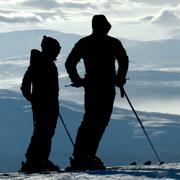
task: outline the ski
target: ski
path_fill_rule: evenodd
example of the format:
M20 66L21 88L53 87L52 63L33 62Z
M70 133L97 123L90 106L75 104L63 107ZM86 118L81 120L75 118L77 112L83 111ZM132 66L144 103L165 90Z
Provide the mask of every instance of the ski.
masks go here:
M112 166L106 168L116 167L120 167L133 166L137 166L139 164L135 161L132 162L128 165L116 166ZM140 165L151 165L153 163L151 161L147 161L142 164Z
M152 166L156 165L157 166L162 166L160 165L164 164L164 162L160 162L156 164L152 164L152 163L151 161L147 161L141 164L136 163L138 162L133 162L128 165L116 166L110 166L106 167L106 170L120 169L133 170L139 170L144 169L149 167L147 166Z
M165 162L161 162L157 164L152 164L152 162L151 161L147 161L141 164L138 164L138 163L134 161L135 162L131 162L129 165L111 166L107 166L106 169L102 170L101 169L97 170L99 169L93 170L71 170L61 169L60 172L56 171L47 171L36 173L25 173L21 172L11 173L0 173L0 177L9 177L13 178L14 177L18 177L20 175L27 176L25 175L36 174L40 174L38 175L42 174L46 175L47 174L53 174L70 173L78 173L83 172L100 171L108 171L119 170L117 169L122 170L139 170L148 168L148 166L154 165L159 166L163 164Z

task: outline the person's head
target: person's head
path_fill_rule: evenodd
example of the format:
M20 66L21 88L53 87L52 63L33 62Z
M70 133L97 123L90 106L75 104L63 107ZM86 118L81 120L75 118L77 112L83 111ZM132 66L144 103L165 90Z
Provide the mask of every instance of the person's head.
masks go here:
M105 35L108 34L109 30L111 29L111 25L108 21L104 15L100 14L98 15L94 15L92 19L92 25L93 33L101 35Z
M43 36L43 39L41 43L42 52L48 56L48 58L52 60L56 60L56 58L60 52L61 47L58 41L55 39L51 37Z

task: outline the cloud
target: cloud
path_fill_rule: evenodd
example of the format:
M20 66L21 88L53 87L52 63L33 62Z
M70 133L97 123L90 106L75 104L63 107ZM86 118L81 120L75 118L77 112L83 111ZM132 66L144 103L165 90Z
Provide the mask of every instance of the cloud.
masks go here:
M89 2L80 1L76 1L72 2L72 1L63 2L59 1L59 2L55 0L28 0L30 1L25 1L21 3L21 5L26 6L27 6L39 9L45 9L45 10L61 8L72 9L83 9L92 8L96 8L96 6Z
M156 5L167 5L165 4L178 5L180 3L179 0L164 0L166 1L162 0L148 0L150 1L144 0L128 0L134 2L147 4Z
M91 5L93 4L89 2L84 3L83 1L83 3L71 2L65 2L59 5L62 7L76 9L83 9L92 8L96 8L96 6L95 5Z
M176 28L176 29L171 30L167 35L168 38L175 39L179 39L180 41L180 28Z
M0 15L2 13L6 14L13 13L16 11L12 10L0 8Z
M116 6L123 5L124 3L124 1L120 0L105 0L100 3L102 3L102 7L106 8L110 8Z
M180 12L179 8L180 6L178 6L174 8L171 7L171 8L162 9L158 12L156 14L145 16L141 18L140 19L141 22L144 22L152 24L170 27L179 26L180 24Z
M151 21L154 17L155 16L146 16L142 18L139 19L142 21L147 22Z
M57 12L36 12L35 14L39 16L44 20L51 18L52 18L59 15Z
M55 11L40 10L26 9L22 10L22 8L10 9L0 8L0 23L6 23L8 24L13 23L17 23L21 24L26 23L43 23L50 20L50 21L54 20L61 19L67 20L66 14L62 12L58 9Z
M3 13L0 12L0 23L38 23L43 21L43 19L39 16L32 13L24 13L20 12L12 13L7 14Z
M26 6L28 6L39 9L39 8L42 9L49 10L47 9L52 9L60 7L60 3L56 2L58 1L52 0L27 0L29 1L25 1L21 3L21 5Z
M160 12L160 14L155 16L151 21L151 23L155 24L166 25L172 25L177 26L175 25L180 25L180 16L178 14L177 15L175 11L171 10L164 10Z
M26 8L28 12L32 12L41 17L43 20L52 21L59 19L67 20L72 19L73 19L75 16L78 20L83 18L85 16L81 14L92 13L89 9L91 10L93 9L97 9L96 5L92 5L92 3L86 1L86 2L78 0L74 1L68 1L70 0L65 1L51 0L30 0L28 1L22 1L24 2L20 3L20 6Z

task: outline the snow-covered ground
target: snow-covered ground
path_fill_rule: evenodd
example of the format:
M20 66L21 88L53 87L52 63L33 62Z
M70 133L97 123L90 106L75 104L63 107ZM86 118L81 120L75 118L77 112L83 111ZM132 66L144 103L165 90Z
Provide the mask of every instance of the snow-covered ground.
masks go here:
M0 142L1 146L0 151L0 172L8 172L17 171L20 167L20 163L24 158L24 154L28 145L32 132L32 115L30 106L18 92L4 90L0 90L0 112L1 116L0 127ZM100 144L98 154L107 166L118 165L126 165L133 161L137 161L139 164L150 159L153 163L157 162L152 150L148 143L144 134L132 111L118 108L114 108L112 118ZM177 150L180 149L180 138L176 138L180 136L180 121L179 123L180 116L176 115L157 113L138 112L141 119L162 161L169 162L179 162L180 152ZM70 157L72 152L72 146L64 129L60 120L59 120L55 136L53 140L53 146L51 155L51 159L62 168L68 166ZM81 121L83 114L83 105L68 101L62 101L60 107L61 113L74 141L76 135L77 129Z
M15 173L5 174L0 174L0 179L8 179L19 180L23 179L34 180L42 180L40 179L49 180L95 180L107 180L105 179L112 180L152 180L156 179L171 180L180 179L180 164L176 163L171 163L173 164L168 163L170 164L165 164L160 166L156 165L144 166L130 166L119 168L100 171L92 171L68 173L61 173L41 174L34 174L28 175Z
M134 42L123 40L130 58L130 66L128 74L129 79L125 87L128 95L139 115L144 125L146 130L156 149L161 160L167 163L161 166L152 166L144 167L140 170L118 169L112 171L77 173L68 173L49 175L27 176L13 174L14 179L21 179L25 178L30 179L44 179L48 178L53 179L124 179L151 179L155 178L168 179L180 179L180 144L180 113L179 109L180 105L180 64L178 60L179 54L172 55L168 63L168 57L166 54L171 52L166 51L164 56L159 50L161 46L172 51L180 47L180 41L173 41L169 40L160 42ZM59 70L60 94L60 110L66 124L74 141L76 135L77 129L82 119L83 113L83 90L64 86L70 83L64 67L64 62L68 52L80 36L71 35L50 31L40 31L15 32L8 34L0 34L2 41L0 43L0 145L0 172L16 172L20 167L20 163L24 158L24 154L29 143L32 132L32 119L31 106L22 96L19 89L23 74L28 65L29 52L33 48L39 48L42 35L46 34L56 38L60 41L63 48L58 60L57 65ZM98 155L104 162L106 166L119 165L126 165L133 161L137 161L140 164L148 160L156 164L157 160L138 122L130 108L125 98L121 100L118 88L115 103L111 120L100 144ZM61 122L59 120L53 143L51 156L51 160L62 168L64 168L69 165L69 158L72 152L72 146L64 129ZM78 66L79 71L83 74L82 62ZM152 54L154 47L156 47L156 54ZM0 176L0 178L8 179L9 177ZM139 54L143 48L143 55ZM157 60L153 59L157 55ZM133 59L134 55L137 59Z

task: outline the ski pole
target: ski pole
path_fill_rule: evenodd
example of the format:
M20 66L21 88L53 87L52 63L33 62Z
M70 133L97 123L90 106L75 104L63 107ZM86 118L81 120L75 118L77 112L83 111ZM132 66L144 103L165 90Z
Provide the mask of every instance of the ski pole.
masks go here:
M58 114L61 120L67 134L71 142L71 143L73 146L74 148L75 145L68 130L66 125L65 124L63 119L59 111L59 114Z
M161 161L155 148L146 131L138 115L137 114L137 113L131 103L123 87L120 88L121 95L124 94L129 104L137 119L142 128L147 139L150 145L151 146L154 153L159 163L159 165L163 164L163 162Z

